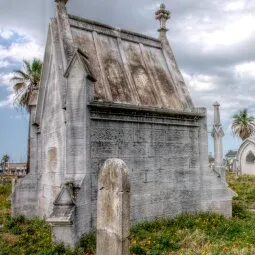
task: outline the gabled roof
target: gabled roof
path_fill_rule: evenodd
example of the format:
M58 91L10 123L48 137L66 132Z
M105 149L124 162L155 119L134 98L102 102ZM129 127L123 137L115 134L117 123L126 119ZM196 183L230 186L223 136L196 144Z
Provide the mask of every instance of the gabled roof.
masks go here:
M96 80L95 85L95 100L112 102L117 103L124 103L141 106L150 106L158 108L162 108L180 110L191 110L193 106L190 96L173 56L169 45L165 45L158 39L116 28L96 22L69 15L69 21L74 47L79 48L87 58L91 72Z
M238 159L239 160L240 160L242 153L246 147L250 144L253 144L255 147L255 137L253 136L246 138L240 146L237 152L236 156Z
M73 64L75 59L77 58L79 59L82 66L84 70L87 74L87 78L91 80L92 82L96 82L96 80L91 70L90 63L89 65L88 57L78 48L77 48L74 53L72 58L71 59L69 65L68 65L66 70L64 74L65 77L67 78L69 75L70 70Z

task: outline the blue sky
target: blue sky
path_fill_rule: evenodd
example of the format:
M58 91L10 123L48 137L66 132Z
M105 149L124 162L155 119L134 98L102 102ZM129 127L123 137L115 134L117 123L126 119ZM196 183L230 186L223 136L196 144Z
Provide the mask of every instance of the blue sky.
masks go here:
M192 0L164 0L165 4L171 12L171 19L168 23L169 30L168 37L194 102L197 107L206 107L208 112L208 132L212 130L213 104L217 100L221 105L221 117L225 135L223 142L225 153L230 149L237 149L241 141L237 138L233 138L230 127L233 114L246 107L251 114L255 115L255 52L254 48L255 34L255 2L250 0L206 0L202 1ZM0 157L5 153L9 154L12 161L26 160L27 133L28 117L25 111L18 110L13 107L13 100L14 94L10 80L13 70L21 68L23 59L31 59L35 57L43 58L48 25L50 17L54 16L55 8L54 0L35 1L31 0L12 0L0 1L0 115L1 119L0 132ZM154 18L154 13L161 2L154 0L110 0L106 1L100 0L69 0L67 7L70 13L94 20L157 37L158 22ZM208 133L209 147L209 152L213 152L212 138Z

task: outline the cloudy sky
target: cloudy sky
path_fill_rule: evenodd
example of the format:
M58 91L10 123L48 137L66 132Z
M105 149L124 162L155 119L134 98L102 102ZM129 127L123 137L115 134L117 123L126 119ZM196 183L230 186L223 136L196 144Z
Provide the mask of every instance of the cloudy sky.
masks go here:
M233 138L230 128L232 115L241 109L248 108L250 113L255 115L255 50L254 46L255 38L255 0L165 0L164 2L171 13L171 19L168 23L168 37L195 104L199 106L208 107L208 133L211 129L212 121L212 104L217 100L221 105L221 113L223 126L226 134L224 138L224 151L231 149L237 149L240 143L239 138ZM21 68L23 59L31 59L35 57L43 58L47 31L50 18L54 16L55 10L54 0L0 0L0 115L1 119L0 132L0 158L4 153L8 153L13 161L26 160L26 146L28 117L26 112L13 107L13 94L12 85L9 81L13 70ZM154 13L158 8L161 2L156 0L69 0L67 7L69 13L115 26L157 37L158 22L154 18ZM213 152L212 141L209 133L209 151Z

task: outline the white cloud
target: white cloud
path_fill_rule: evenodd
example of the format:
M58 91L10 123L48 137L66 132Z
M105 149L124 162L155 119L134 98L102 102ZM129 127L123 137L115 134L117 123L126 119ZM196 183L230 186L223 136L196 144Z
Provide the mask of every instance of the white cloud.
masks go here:
M216 87L215 80L214 82L214 77L207 75L197 74L199 75L192 75L192 76L186 73L183 73L183 75L186 81L189 85L192 90L201 92L204 91L211 91L215 89Z
M3 59L9 58L15 61L21 61L24 59L30 60L34 58L42 58L43 54L43 48L34 41L28 41L30 42L20 43L13 43L10 47L6 47L0 46L0 60Z
M9 29L5 29L0 27L0 37L1 37L7 40L11 38L14 34L14 32L13 31Z
M234 45L244 41L251 37L251 36L255 31L255 17L249 14L247 15L229 17L225 20L220 23L213 24L215 20L203 22L204 23L197 26L201 30L194 34L194 29L190 29L195 26L189 26L190 34L191 32L190 38L191 42L201 45L204 51L211 51L220 47L224 47Z
M235 66L236 76L239 77L243 78L246 77L246 78L249 77L255 79L255 61L251 61L251 62L242 63Z
M10 73L0 73L0 86L8 87L6 88L11 92L14 90L12 89L14 84L13 83L12 81L11 83L11 78L13 77L13 73L12 72Z
M7 97L7 99L0 101L0 108L7 107L12 108L14 107L14 103L13 105L15 94L13 93L11 94Z
M13 65L8 61L4 60L0 60L0 68L9 67L7 66Z
M224 8L225 11L239 11L244 9L245 7L245 2L241 0L237 1L232 1L227 3Z
M20 69L22 65L22 61L25 59L27 60L31 60L34 58L42 58L43 52L44 51L42 47L36 43L34 39L28 39L26 36L27 40L21 40L18 42L13 43L8 47L0 45L0 68L13 66L13 69ZM13 72L5 73L1 72L0 75L0 86L5 87L9 93L9 94L5 100L0 101L0 108L5 107L13 107L13 102L15 95L13 88L14 82L11 82L11 78L13 77ZM0 30L0 36L5 36L6 38L11 37L11 31L5 30ZM20 35L20 38L24 38L24 36ZM17 34L19 33L13 32Z

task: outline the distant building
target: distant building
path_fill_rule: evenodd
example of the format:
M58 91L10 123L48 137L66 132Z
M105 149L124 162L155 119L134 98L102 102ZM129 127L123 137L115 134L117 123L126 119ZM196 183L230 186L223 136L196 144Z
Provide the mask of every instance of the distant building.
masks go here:
M237 151L230 150L225 154L225 158L228 160L232 160L236 158L237 152Z
M237 152L238 151L230 150L225 154L225 164L226 166L229 171L234 171L234 166L236 163L236 158Z
M0 166L0 174L9 175L21 176L26 174L27 167L27 163L7 163L5 167Z

